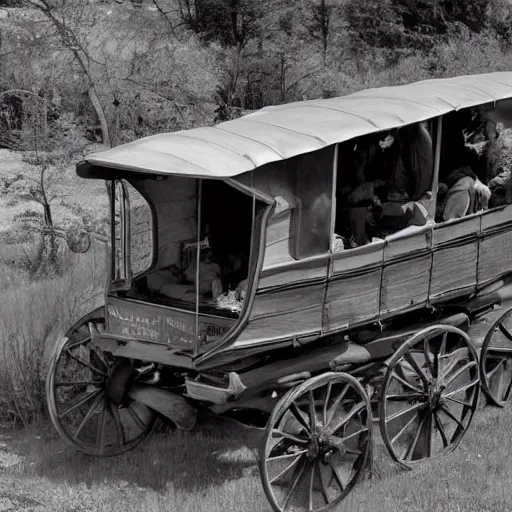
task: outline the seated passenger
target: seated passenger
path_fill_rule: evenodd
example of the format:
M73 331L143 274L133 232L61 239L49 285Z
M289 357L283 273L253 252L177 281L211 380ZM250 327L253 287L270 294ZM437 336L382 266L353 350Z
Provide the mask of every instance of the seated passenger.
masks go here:
M440 219L445 221L458 218L487 208L491 193L489 189L481 180L486 180L485 167L481 161L478 154L474 149L467 146L464 135L464 128L471 120L466 112L454 112L446 115L443 120L443 124L439 178L439 183L442 189L446 189L446 195L444 199L442 212L438 207L438 214L440 211Z
M489 202L489 208L512 203L512 183L510 179L512 168L512 129L508 128L503 130L501 126L498 126L494 137L488 143L485 153L485 158L489 180L489 188L491 192L491 198Z
M357 246L368 242L370 236L383 237L412 225L424 225L427 221L431 196L430 189L433 173L432 143L427 128L422 124L414 124L388 133L376 140L369 139L366 144L360 142L355 149L357 166L356 176L358 180L364 179L345 198L349 206L367 206L366 211L360 208L348 210L349 223L355 236Z

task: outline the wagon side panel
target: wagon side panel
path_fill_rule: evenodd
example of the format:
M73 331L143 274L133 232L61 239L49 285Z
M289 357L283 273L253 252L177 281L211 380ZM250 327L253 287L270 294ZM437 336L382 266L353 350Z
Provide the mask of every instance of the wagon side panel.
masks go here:
M408 236L398 238L388 237L387 244L384 250L384 262L380 301L380 313L383 318L392 316L398 312L424 307L428 302L430 283L430 275L432 262L431 247L431 238L432 228L428 226Z
M482 216L481 235L479 251L478 274L478 286L481 287L506 274L512 272L512 205L505 208L491 211Z
M435 227L433 241L433 255L430 300L434 303L440 300L444 300L474 291L477 281L478 243L481 219L479 215L463 219L459 221L445 223Z
M324 321L323 328L325 332L330 332L340 330L352 325L361 324L378 318L379 312L379 303L384 241L347 251L333 254L331 275L326 295Z
M302 271L288 267L281 272L274 275L272 280L270 275L260 280L260 286L257 291L248 323L236 342L234 346L244 346L280 340L321 335L322 325L323 305L325 294L328 258L318 259L313 267ZM295 275L300 281L289 284L282 284L291 275ZM261 287L262 282L266 284L274 282L275 286ZM312 274L318 278L309 278Z

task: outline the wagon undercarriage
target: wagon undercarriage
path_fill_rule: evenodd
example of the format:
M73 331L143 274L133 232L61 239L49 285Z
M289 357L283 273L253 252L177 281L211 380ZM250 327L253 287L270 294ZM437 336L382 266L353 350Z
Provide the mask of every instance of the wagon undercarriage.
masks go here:
M285 510L300 503L310 510L320 510L339 502L366 472L372 459L372 430L378 429L382 441L395 461L406 467L455 449L467 430L477 407L481 386L491 404L503 406L510 394L512 385L512 307L489 304L485 307L425 311L416 324L407 322L388 327L376 339L358 343L349 340L364 338L362 331L330 339L283 362L278 352L267 361L252 360L239 372L200 371L111 355L112 339L102 347L102 311L93 313L76 324L62 341L53 358L47 385L51 417L63 438L77 449L91 455L116 455L134 448L152 432L158 416L165 417L180 429L191 430L196 423L199 409L243 420L245 412L257 411L267 419L265 427L249 429L248 444L260 448L260 471L265 492L275 510Z

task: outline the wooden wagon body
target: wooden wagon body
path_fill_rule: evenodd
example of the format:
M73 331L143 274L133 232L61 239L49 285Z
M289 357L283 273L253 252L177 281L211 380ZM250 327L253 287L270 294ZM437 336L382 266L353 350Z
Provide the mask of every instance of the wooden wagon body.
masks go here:
M488 75L429 81L403 86L364 91L340 98L310 101L268 108L240 119L216 126L151 137L91 156L77 167L80 176L110 179L132 173L132 182L145 175L164 177L169 188L180 189L186 181L219 179L255 198L263 206L253 225L248 294L239 317L234 320L216 320L228 330L221 338L198 347L194 337L195 313L170 307L156 307L124 292L122 297L109 283L106 302L107 333L134 338L130 344L140 357L136 344L141 340L159 342L177 349L175 362L167 358L161 362L200 369L219 366L249 353L312 342L316 339L394 317L413 310L438 305L457 298L469 298L512 271L512 239L509 232L512 221L512 207L504 206L440 224L429 221L425 226L408 228L375 243L335 253L331 252L333 229L328 227L323 246L300 255L300 240L294 240L307 213L307 204L293 205L283 213L273 214L277 195L300 197L302 190L291 178L310 180L318 176L317 194L326 193L335 201L336 172L343 173L343 163L337 161L337 143L359 136L423 121L440 124L444 115L452 111L507 99L512 95L512 75L507 72ZM164 331L148 336L140 333L143 320ZM435 161L439 162L440 140L434 142ZM436 193L438 165L431 189ZM164 181L151 181L154 188L162 187Z
M220 125L149 137L90 156L76 167L79 177L107 180L112 206L112 263L103 306L73 327L55 352L48 382L52 419L63 436L84 451L102 454L102 433L96 443L78 441L94 412L89 412L70 430L61 421L80 401L61 412L57 393L59 366L67 355L90 369L90 358L71 353L74 338L81 328L108 368L105 393L114 404L123 406L127 395L165 414L182 428L192 428L195 409L189 404L198 402L218 414L237 409L257 409L270 415L268 441L263 450L262 477L268 497L273 480L265 476L272 428L301 396L325 385L323 423L328 424L328 405L333 386L344 385L338 405L349 386L361 401L357 416L364 433L373 397L388 402L393 377L405 386L400 393L424 393L406 375L412 370L424 385L425 404L433 411L431 420L421 419L416 436L404 454L398 454L392 445L401 432L389 434L389 422L401 415L381 406L381 431L396 461L429 458L431 446L421 452L418 439L440 422L435 412L444 408L444 389L467 371L461 386L447 395L462 392L462 410L449 443L440 426L443 449L455 447L469 425L478 400L478 352L487 335L478 333L479 343L470 344L472 320L509 297L512 272L512 205L506 204L444 222L435 222L444 118L455 111L485 108L506 127L512 126L512 73L505 72L438 80L364 91L340 98L316 100L271 107ZM337 246L337 203L340 181L351 169L346 145L376 133L383 133L420 123L426 125L432 140L433 177L426 224L412 226L354 248ZM232 244L232 253L240 253L244 297L237 291L237 307L203 297L199 276L203 263L202 250L214 248ZM161 386L172 393L148 398L145 390L131 388L135 379L147 372L145 364L154 372L171 373ZM334 449L328 433L314 439L311 458L328 465ZM366 464L357 463L356 477L331 500L324 491L327 506L344 497ZM165 280L171 270L180 275L191 269L192 282ZM439 361L444 358L445 373L453 372L446 385L441 383ZM380 368L386 375L382 389L372 386ZM416 359L420 353L433 378L426 378ZM283 447L275 459L295 456ZM227 248L219 258L225 263L233 259ZM500 347L499 358L509 358L509 348ZM121 447L127 450L141 439L135 438ZM316 415L314 401L310 397L310 418ZM140 362L136 372L131 364L117 364L135 360ZM119 414L113 410L112 417L119 431ZM311 469L311 498L316 469ZM306 425L295 408L296 422ZM369 448L359 449L366 462ZM497 400L507 399L511 385ZM269 498L277 511L284 507ZM435 349L425 348L435 339ZM454 349L445 355L447 343Z

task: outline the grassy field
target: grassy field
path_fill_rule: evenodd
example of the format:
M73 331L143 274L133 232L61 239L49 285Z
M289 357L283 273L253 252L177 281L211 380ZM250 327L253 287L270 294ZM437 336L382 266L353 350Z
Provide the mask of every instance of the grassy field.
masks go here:
M252 512L270 510L260 484L255 454L241 445L242 434L232 426L213 419L207 419L192 433L170 432L156 434L133 452L115 458L99 459L83 456L64 446L50 426L45 424L22 431L2 431L0 441L0 510L7 510L10 502L13 510L71 512L135 511L156 512ZM398 470L384 453L376 456L376 478L364 482L335 510L355 512L377 511L386 512L499 512L512 510L512 465L510 459L512 452L512 409L499 410L491 407L479 410L467 435L454 453L443 458L430 461L412 471Z

